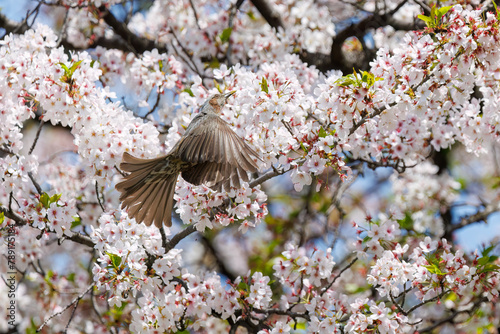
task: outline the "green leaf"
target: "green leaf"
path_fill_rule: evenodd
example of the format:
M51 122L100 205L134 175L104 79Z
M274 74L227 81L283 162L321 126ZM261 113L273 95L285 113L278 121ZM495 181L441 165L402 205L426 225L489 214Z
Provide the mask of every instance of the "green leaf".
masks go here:
M34 318L31 318L29 327L26 328L25 334L35 334L39 333L37 331L38 326L35 323L33 319Z
M265 77L262 77L261 86L262 91L263 91L267 94L269 93L267 81Z
M215 57L211 59L211 61L208 66L209 68L216 69L220 68L220 64L219 60Z
M40 202L45 208L49 208L50 204L50 198L48 194L44 192L40 197Z
M483 266L487 264L489 261L489 256L484 256L478 259L478 264L479 266Z
M420 15L418 15L418 18L424 21L426 24L428 28L437 28L441 25L441 21L443 17L453 6L447 6L439 8L437 8L434 4L431 9L430 16Z
M253 12L254 11L248 11L247 13L248 17L252 20L256 20L256 18Z
M335 85L336 84L341 87L342 87L350 86L356 84L356 81L352 74L349 74L335 81Z
M112 265L115 269L118 269L121 263L122 259L121 257L115 254L109 253L107 252L106 254L108 255L111 261Z
M122 305L119 307L115 305L114 304L113 311L118 314L122 314L123 312L123 311L128 304L127 302L122 302Z
M298 322L298 323L296 322L294 326L294 331L296 331L305 332L306 328L306 323L304 322Z
M3 212L0 212L0 226L4 221L5 217Z
M412 230L413 228L414 222L412 218L410 213L406 212L408 213L405 213L405 217L403 219L399 220L398 221L399 224L401 229Z
M496 4L495 1L492 1L495 11L497 15L497 20L500 20L500 13Z
M46 274L44 278L44 281L50 284L52 283L50 281L54 275L54 272L51 270L49 270Z
M70 274L66 276L66 279L69 281L74 283L75 282L75 278L76 274L74 273L70 273Z
M308 152L307 148L305 146L302 142L300 142L300 146L305 153L307 154Z
M432 26L433 20L429 17L422 14L418 15L417 17L423 21L424 21L428 28L431 28Z
M491 264L488 265L484 266L485 267L480 270L481 273L490 272L498 272L500 268L500 266Z
M490 245L490 246L482 250L481 253L483 257L486 256L488 256L491 251L497 246L493 245Z
M320 127L320 129L318 135L319 138L323 138L327 136L327 132L322 128L324 127Z
M444 6L446 7L442 7L437 10L437 20L440 21L441 21L442 17L454 6Z
M431 9L430 16L433 20L436 18L436 6L434 3Z
M52 203L56 202L61 198L62 194L54 194L54 195L50 197L50 203Z
M81 218L78 216L73 216L74 219L71 224L71 229L72 229L82 224L81 222Z
M194 97L194 93L192 92L191 88L186 88L182 91L187 93L192 97Z
M437 265L433 264L432 265L428 265L424 266L430 273L438 275L445 275Z
M220 36L221 41L224 43L228 42L230 38L232 32L232 28L230 27L228 27L223 30Z
M79 67L83 60L81 60L76 62L70 67L69 71L70 77L74 74L75 70Z
M58 63L63 69L65 74L68 74L69 70L68 68L64 63L60 62Z

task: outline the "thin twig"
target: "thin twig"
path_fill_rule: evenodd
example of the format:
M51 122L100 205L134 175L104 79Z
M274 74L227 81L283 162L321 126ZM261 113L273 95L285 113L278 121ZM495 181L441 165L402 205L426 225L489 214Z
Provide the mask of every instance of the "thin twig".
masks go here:
M390 298L392 302L400 312L406 316L407 316L407 312L405 311L404 310L400 304L395 301L394 296L393 297L391 290L389 293Z
M83 293L78 296L69 304L61 310L60 311L53 314L47 318L44 322L36 331L36 332L40 332L50 320L66 311L71 305L76 304L94 287L95 283L92 283Z
M288 311L289 310L273 309L264 310L258 309L252 309L252 311L256 313L269 315L272 314L281 315L285 315L289 316L293 318L302 318L310 322L310 318L309 314L305 313L300 313Z
M66 9L64 18L60 33L58 36L57 41L56 48L58 48L62 43L65 38L68 21L69 9Z
M356 256L351 262L338 273L329 285L324 288L323 289L322 294L324 294L336 281L343 273L354 265L354 264L358 259Z
M31 28L35 21L39 13L42 3L43 2L39 2L36 7L32 10L30 11L28 10L25 18L19 26L19 28L26 26L28 29ZM35 14L31 23L32 24L27 23L31 15ZM17 31L14 31L14 33L17 33Z
M151 109L142 117L140 118L147 119L147 117L155 111L159 104L161 97L162 94L159 92L157 92L157 95L155 103Z
M193 67L190 66L192 70L201 76L202 76L202 74L198 69L197 65L196 64L192 58L192 56L189 52L180 41L175 33L176 32L172 29L170 29L170 31L174 38L177 42L180 47L186 56L187 56L191 63ZM177 51L175 52L180 56L181 56ZM173 47L175 48L176 47L172 44ZM187 62L187 63L189 67L189 62Z
M452 291L449 289L442 292L442 293L432 298L415 305L412 307L407 311L406 310L406 314L409 314L415 310L423 306L428 303L438 300L442 297Z
M75 302L74 305L72 312L70 316L67 324L63 332L65 334L66 334L70 324L73 319L74 316L77 308L78 306L78 302Z
M195 18L195 22L199 30L202 30L199 24L199 20L195 6L196 5L194 5L192 0L189 0L190 4L194 14Z
M482 303L487 300L486 298L482 298L477 302L473 304L473 305L470 309L464 310L458 310L453 312L449 317L442 319L427 327L418 330L418 333L424 333L433 331L433 330L442 325L448 322L452 322L459 314L465 313L472 314L480 305Z
M99 194L100 194L98 187L98 182L96 179L95 184L95 186L96 196L99 204L103 212L105 212L105 209L103 204L102 201L104 201L104 197L102 200L101 199ZM103 198L104 196L104 194L103 193Z
M32 144L32 145L29 150L28 155L31 155L34 150L35 147L39 138L42 128L45 122L42 120L41 120L35 136L35 138Z
M30 179L35 187L39 195L42 195L43 191L42 191L41 187L35 179L32 173L33 172L28 172L28 175Z
M119 167L115 165L116 166L114 166L117 171L124 177L128 176L120 169L119 168Z
M234 24L233 25L234 18L241 5L243 4L244 0L238 0L234 6L231 6L228 21L228 26L231 30L232 32L233 28ZM232 46L231 41L229 38L227 42L228 44L226 52L226 58L228 67L232 67L231 58Z

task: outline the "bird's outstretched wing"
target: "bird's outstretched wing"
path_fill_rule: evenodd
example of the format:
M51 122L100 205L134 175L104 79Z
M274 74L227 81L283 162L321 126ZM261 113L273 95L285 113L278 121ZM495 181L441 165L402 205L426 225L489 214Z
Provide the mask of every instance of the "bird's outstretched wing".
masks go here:
M251 148L232 130L226 122L214 114L199 115L200 120L193 120L192 123L203 122L203 126L198 126L188 127L183 137L172 150L171 154L183 161L193 163L193 167L182 171L182 177L187 181L196 185L205 184L215 190L220 191L223 185L228 191L231 180L234 187L240 187L239 179L249 182L247 172L255 172L259 169L255 160L260 160L259 155Z

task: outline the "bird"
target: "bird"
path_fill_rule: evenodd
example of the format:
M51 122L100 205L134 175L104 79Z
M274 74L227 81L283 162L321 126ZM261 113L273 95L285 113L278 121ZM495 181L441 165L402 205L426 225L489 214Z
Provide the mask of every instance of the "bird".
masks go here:
M225 94L213 94L199 107L199 112L192 120L181 137L168 154L152 159L137 158L127 152L123 154L120 169L128 173L121 182L117 183L115 187L120 193L121 209L128 209L128 216L135 218L136 222L151 226L153 222L160 229L163 224L170 227L172 223L173 198L178 175L181 174L184 180L194 185L203 184L216 191L229 190L231 183L235 188L240 188L240 179L248 183L248 172L254 173L258 171L257 161L261 160L258 154L240 137L219 116L227 101L236 91L232 91Z

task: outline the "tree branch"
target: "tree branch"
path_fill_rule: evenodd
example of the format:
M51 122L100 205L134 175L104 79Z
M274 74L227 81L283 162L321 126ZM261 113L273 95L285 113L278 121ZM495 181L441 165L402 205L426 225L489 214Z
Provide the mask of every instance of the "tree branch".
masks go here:
M251 0L252 3L263 17L268 23L273 28L277 29L280 27L284 28L284 23L280 15L272 6L268 1L264 0Z
M160 53L167 53L168 49L166 45L156 43L143 37L138 36L130 31L125 23L121 22L103 5L99 9L102 15L102 19L112 28L114 32L122 38L129 47L129 51L131 51L137 54L157 48Z
M253 180L249 183L249 187L253 187L252 188L263 183L272 178L276 176L281 175L291 170L291 169L285 170L287 171L274 169L270 171L269 171L266 173Z
M9 218L16 222L15 226L22 226L29 225L28 221L23 218L14 212L5 208L1 206L0 207L0 212L4 213L5 217ZM88 246L94 248L95 246L94 242L88 237L78 233L76 233L71 236L66 236L63 238L66 239L71 240L80 244Z
M36 331L36 332L40 332L50 320L58 315L62 314L64 312L72 305L77 305L82 298L94 287L95 283L92 283L84 292L79 295L69 304L61 310L53 314L47 318L44 322Z
M447 230L448 234L469 225L483 221L486 222L489 215L500 210L499 203L495 203L488 204L483 211L478 212L475 214L462 218L458 224L448 225Z
M167 253L171 250L183 239L196 231L196 229L194 225L188 225L185 229L177 234L168 241L165 247L165 253Z
M343 273L354 265L354 264L358 259L356 256L353 260L338 273L329 285L322 289L322 294L324 294L336 281Z

